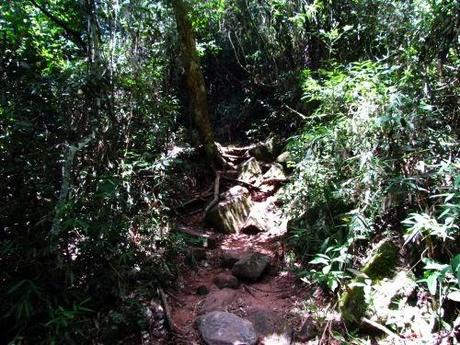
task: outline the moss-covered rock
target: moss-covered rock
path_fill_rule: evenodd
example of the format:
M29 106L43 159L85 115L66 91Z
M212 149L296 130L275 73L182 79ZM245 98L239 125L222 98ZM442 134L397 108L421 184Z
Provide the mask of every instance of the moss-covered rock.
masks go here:
M262 170L259 163L258 162L254 157L252 157L238 166L238 179L245 182L249 183L253 183L262 178Z
M249 192L245 187L235 186L225 193L222 201L208 211L206 215L206 221L214 227L216 231L228 234L233 233L237 233L245 223L252 204L250 198Z
M361 271L363 274L356 277L347 287L340 297L339 302L339 306L342 318L349 326L357 326L368 309L368 303L365 290L366 284L376 283L385 278L390 278L394 275L394 271L398 260L398 249L396 245L389 240L384 240L377 245L369 259Z
M377 281L386 278L392 277L398 260L398 248L393 242L389 241L383 241L376 248L374 253L364 266L362 272L374 281Z

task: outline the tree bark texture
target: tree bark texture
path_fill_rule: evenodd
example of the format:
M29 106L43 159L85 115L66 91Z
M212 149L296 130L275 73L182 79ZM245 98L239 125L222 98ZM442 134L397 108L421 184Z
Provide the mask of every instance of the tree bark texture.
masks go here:
M214 141L214 133L211 124L208 108L207 97L207 93L203 75L200 69L200 65L196 47L196 43L191 23L188 17L187 0L171 0L181 44L182 61L185 72L186 84L190 102L190 107L194 123L198 131L200 141L204 147L207 159L213 164L217 162L217 148Z

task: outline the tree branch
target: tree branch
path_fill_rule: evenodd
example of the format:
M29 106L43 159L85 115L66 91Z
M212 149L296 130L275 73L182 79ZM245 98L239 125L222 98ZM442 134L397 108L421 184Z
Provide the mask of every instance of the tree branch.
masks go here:
M87 50L87 47L81 36L79 32L69 27L68 24L48 11L45 7L41 5L35 0L28 0L53 22L64 30L67 38L74 42L79 48L85 51Z

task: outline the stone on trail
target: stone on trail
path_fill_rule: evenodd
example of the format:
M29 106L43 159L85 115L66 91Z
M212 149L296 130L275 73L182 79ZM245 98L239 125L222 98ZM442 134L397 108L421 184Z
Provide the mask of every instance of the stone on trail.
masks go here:
M260 161L267 162L274 162L275 158L280 152L282 148L282 143L280 139L272 136L267 141L258 143L252 147L248 150L248 154L253 157Z
M206 215L206 220L214 227L216 231L227 234L237 233L244 223L249 213L252 204L249 192L246 188L239 186L234 186L222 196L224 200L220 201L217 205L211 208Z
M240 165L238 169L238 179L245 182L250 183L254 183L261 179L262 175L262 170L257 160L253 157L251 157L251 158L241 164Z
M252 207L248 216L245 222L240 230L242 233L251 234L256 234L260 232L264 232L268 231L271 227L271 221L270 217L272 214L268 211L267 207L267 203L261 202L263 203L257 203Z
M257 335L253 326L248 320L243 319L232 313L215 311L201 316L197 320L197 324L199 332L204 342L208 345L254 345L257 341Z
M232 268L234 264L240 260L244 257L250 255L250 253L238 251L239 250L224 250L221 255L221 266L224 268Z
M222 311L226 310L227 306L231 304L235 300L236 294L236 290L230 289L225 287L224 289L211 292L206 298L201 309L202 313L206 313L218 310Z
M248 319L253 325L260 338L262 344L290 345L292 341L293 329L289 325L286 320L272 311L263 309L254 309L248 313Z
M219 274L213 280L216 286L221 289L226 288L237 289L239 286L239 282L237 278L233 275L227 272L223 272Z
M253 253L245 257L240 260L233 265L232 271L233 275L244 280L251 281L253 282L258 280L268 265L270 261L270 257L266 255L259 253Z
M276 159L276 162L281 164L285 166L289 165L290 161L291 163L292 158L290 153L286 151L286 152L281 153Z
M273 163L275 164L271 164L269 170L263 175L264 179L274 179L285 180L286 178L286 174L285 176L284 170L281 164L277 163Z

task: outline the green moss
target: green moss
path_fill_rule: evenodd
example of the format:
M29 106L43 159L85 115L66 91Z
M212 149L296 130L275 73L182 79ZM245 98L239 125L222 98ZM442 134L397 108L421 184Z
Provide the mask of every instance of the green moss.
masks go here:
M367 309L367 305L365 301L365 295L364 290L362 286L353 286L352 288L348 288L341 296L339 302L339 306L342 318L347 324L351 325L359 323L361 319L364 315ZM353 283L362 283L363 279L358 277Z
M351 327L358 325L361 319L365 314L368 308L366 301L363 285L365 277L358 277L353 279L346 291L341 296L339 302L339 307L343 320ZM398 249L393 243L388 240L386 240L379 245L374 251L375 252L361 271L375 283L384 278L388 278L394 276L394 271L398 258Z
M395 267L397 263L398 255L398 249L393 243L389 241L385 241L378 246L375 253L361 271L374 281L380 280L384 278L389 278L393 276Z

